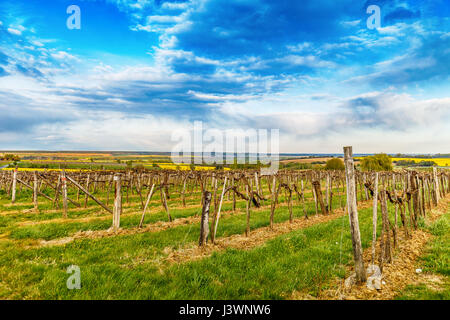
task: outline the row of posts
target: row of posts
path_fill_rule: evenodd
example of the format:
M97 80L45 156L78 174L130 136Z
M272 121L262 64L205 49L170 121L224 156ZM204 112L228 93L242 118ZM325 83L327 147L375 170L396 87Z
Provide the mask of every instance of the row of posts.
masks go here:
M122 212L121 178L121 175L115 175L113 179L115 182L115 194L113 212L113 221L112 226L113 230L118 230L120 227L120 216ZM63 202L63 214L64 218L67 218L68 204L67 181L68 180L66 174L64 170L62 170L60 177L61 186L62 190ZM20 181L28 187L33 189L33 201L34 209L38 210L38 193L40 193L38 189L38 178L36 170L33 176L33 185L32 187L22 181ZM16 203L16 195L17 183L19 180L17 176L18 171L16 167L13 171L13 176L11 197L12 203ZM92 197L96 202L106 209L111 212L112 211L97 199L91 195L88 191L71 179L70 179L74 184L88 195ZM57 187L56 193L55 197L57 198L59 193L58 186ZM41 195L45 196L44 194Z

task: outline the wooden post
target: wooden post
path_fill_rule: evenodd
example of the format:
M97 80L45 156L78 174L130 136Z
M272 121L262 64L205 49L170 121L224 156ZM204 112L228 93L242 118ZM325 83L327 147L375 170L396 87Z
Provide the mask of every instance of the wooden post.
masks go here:
M247 238L248 237L250 232L250 208L252 196L253 188L253 186L251 186L251 189L249 193L249 186L247 185L244 187L246 188L246 192L248 199L246 202L246 213L247 221L245 234ZM250 181L251 183L251 180Z
M372 247L372 264L375 264L375 251L376 247L377 227L377 214L378 210L377 206L378 202L378 172L376 172L375 175L374 184L373 205L373 218Z
M359 227L358 214L356 202L356 192L355 173L354 164L352 156L352 147L344 147L344 157L345 169L347 188L347 204L349 216L353 250L355 264L356 280L358 282L362 282L366 281L366 272L364 266L362 252L361 239Z
M313 195L315 207L315 214L318 215L318 203L317 196L314 185L313 184L313 177L311 177L311 190Z
M419 192L419 188L418 188L416 176L416 172L412 172L411 176L410 174L410 179L411 193L413 205L414 215L415 227L417 230L417 224L419 217L420 213Z
M395 207L394 226L394 248L398 247L397 246L398 240L397 236L398 224L398 209L399 205L397 199L396 190L395 173L393 176L393 192L395 199L394 205Z
M66 175L66 178L87 195L92 198L95 202L101 206L106 210L111 213L113 213L113 211L105 205L88 191L89 190L84 189L81 185L69 176Z
M327 210L329 211L327 212L333 214L333 180L331 175L329 178L329 189L330 187L329 196L329 204Z
M390 233L388 213L387 206L387 197L386 190L382 190L380 194L380 201L382 217L382 240L380 243L382 247L381 249L380 258L381 263L380 264L380 268L382 271L384 262L391 262L392 255L390 243Z
M88 192L85 192L85 199L84 208L88 207L87 206L88 200L88 196L90 181L90 174L88 173L86 182L86 186L85 190Z
M436 203L437 206L437 202L438 203L440 199L439 184L437 172L437 168L435 167L433 167L433 177L434 187Z
M154 190L155 184L153 183L150 191L147 197L146 201L141 218L139 225L139 228L142 228L145 216L146 211L151 199Z
M303 206L303 208L305 219L308 219L307 211L305 202L304 191L304 187L303 178L301 181L301 198Z
M329 172L327 172L326 177L326 193L325 198L326 210L328 211L330 207L330 176Z
M233 212L237 211L236 210L236 195L234 191L233 193ZM233 173L232 180L232 187L235 187L235 182L234 175Z
M118 230L120 227L120 217L122 210L122 204L121 183L121 179L120 175L116 175L118 176L114 176L114 181L116 182L115 191L115 195L113 213L113 222L112 227L114 231Z
M66 218L67 218L68 201L67 198L67 182L65 172L63 169L61 176L62 185L63 199L63 217Z
M163 205L165 209L168 216L168 221L171 222L172 222L172 218L170 214L169 208L168 207L166 194L162 185L160 190L161 190Z
M207 240L209 233L209 217L210 205L212 196L211 192L207 191L205 191L203 195L203 203L201 221L199 244L200 247L206 245Z
M212 240L214 244L219 221L220 217L223 200L226 188L227 182L228 177L225 177L222 193L220 199L219 207L215 223L215 225Z
M15 203L16 199L16 194L17 178L17 168L15 168L13 172L13 176L12 189L12 203Z
M185 198L186 185L186 181L188 177L186 176L183 180L182 198L182 201L183 207L186 207Z
M38 189L38 184L37 173L35 170L33 173L33 197L34 209L38 210L38 195L37 197Z
M276 176L274 175L273 174L272 191L271 208L270 221L270 229L273 229L273 224L274 214L276 206Z
M314 188L316 196L320 204L322 214L326 215L327 213L327 209L324 203L324 202L321 190L320 181L318 180L314 181L313 180L312 184Z
M288 202L289 218L289 222L291 223L293 222L293 218L292 197L292 191L289 176L288 179L288 183L287 181L288 189Z

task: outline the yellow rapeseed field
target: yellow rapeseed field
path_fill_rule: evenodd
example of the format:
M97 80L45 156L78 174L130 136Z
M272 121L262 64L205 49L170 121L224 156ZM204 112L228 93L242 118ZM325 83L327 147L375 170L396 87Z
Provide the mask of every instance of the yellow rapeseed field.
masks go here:
M431 161L435 162L438 166L450 166L450 158L391 158L393 162L394 161L398 161L402 160L409 161L413 161L417 163L423 161Z
M438 166L445 167L446 167L450 166L450 158L421 158L395 157L391 157L392 162L397 161L403 160L406 161L413 161L417 163L423 161L431 161L435 162ZM355 157L354 159L359 161L363 159L363 157Z
M18 168L18 171L31 171L29 172L37 171L41 172L42 171L61 171L64 169L58 169L40 168ZM73 172L86 171L90 171L92 170L80 169L65 169L66 172ZM4 168L0 170L6 170L11 171L15 169L13 168Z
M173 170L190 170L190 166L185 164L179 164L181 165L173 164L167 164L159 163L157 164L160 168L164 169ZM204 170L215 170L215 167L205 166L195 166L195 170L199 171ZM224 168L224 170L231 170L228 168Z

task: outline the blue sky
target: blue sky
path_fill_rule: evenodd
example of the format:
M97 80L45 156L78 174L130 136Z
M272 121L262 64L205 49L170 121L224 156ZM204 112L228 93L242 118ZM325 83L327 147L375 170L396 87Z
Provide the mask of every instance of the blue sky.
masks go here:
M205 127L222 129L235 128L280 128L280 152L342 152L342 145L353 145L355 152L410 152L423 153L450 152L450 3L446 0L415 1L411 0L308 0L304 1L208 0L174 1L152 0L39 0L17 1L3 0L0 4L0 149L115 150L169 151L172 147L171 135L175 129L190 128L194 120L202 120ZM81 8L81 30L68 30L66 8L73 3ZM366 8L377 4L381 10L381 28L368 29Z

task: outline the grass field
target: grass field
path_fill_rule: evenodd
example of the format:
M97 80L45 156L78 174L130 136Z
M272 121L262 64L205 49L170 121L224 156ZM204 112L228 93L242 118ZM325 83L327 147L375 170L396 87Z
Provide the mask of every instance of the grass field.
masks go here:
M199 231L199 194L192 194L187 199L187 208L182 208L180 199L175 193L171 201L171 215L177 220L198 216L187 223L162 230L100 238L81 238L64 245L42 246L42 241L55 241L72 236L80 231L99 231L108 229L111 225L111 216L105 212L101 212L90 199L87 209L70 208L68 219L61 219L61 210L51 210L51 204L45 200L40 200L38 213L32 210L33 205L29 203L31 191L23 190L15 205L11 205L5 193L0 195L0 249L3 253L0 259L0 298L85 299L135 298L139 299L194 298L281 298L288 293L288 288L300 285L296 276L286 287L271 288L271 284L287 276L282 265L291 264L295 261L309 261L302 272L305 283L314 288L318 274L328 277L343 269L336 265L336 252L328 263L310 269L311 261L322 259L322 254L327 251L326 246L340 229L332 231L342 220L274 238L265 245L249 250L231 249L215 253L198 261L188 261L181 263L171 263L168 254L173 251L188 250L197 246ZM237 211L233 213L231 201L224 201L223 214L217 237L225 238L243 234L246 222L245 203L238 200ZM124 211L121 223L122 230L135 230L141 214L135 194L130 199L131 205L124 204ZM156 196L145 219L146 225L167 223L167 216ZM71 264L80 266L82 277L82 290L67 290L66 281L68 276L65 271ZM269 225L270 206L252 212L251 229L256 231ZM285 223L289 218L288 208L284 203L276 212L275 223ZM311 195L307 195L307 209L310 215L315 213ZM347 234L343 256L347 261L350 252ZM301 219L303 212L299 206L294 206L295 217ZM236 284L243 273L248 274L246 281ZM339 199L335 196L333 206L338 207ZM281 257L285 252L287 257L271 261L273 257ZM302 247L303 251L295 252L291 250ZM285 248L285 241L293 237ZM265 283L256 292L259 283ZM282 194L279 201L286 200ZM98 194L99 198L104 199L104 195Z
M396 298L400 300L450 300L450 210L443 217L427 228L435 238L427 245L425 256L421 257L417 264L417 268L422 270L423 274L420 275L420 279L413 284L408 285Z

